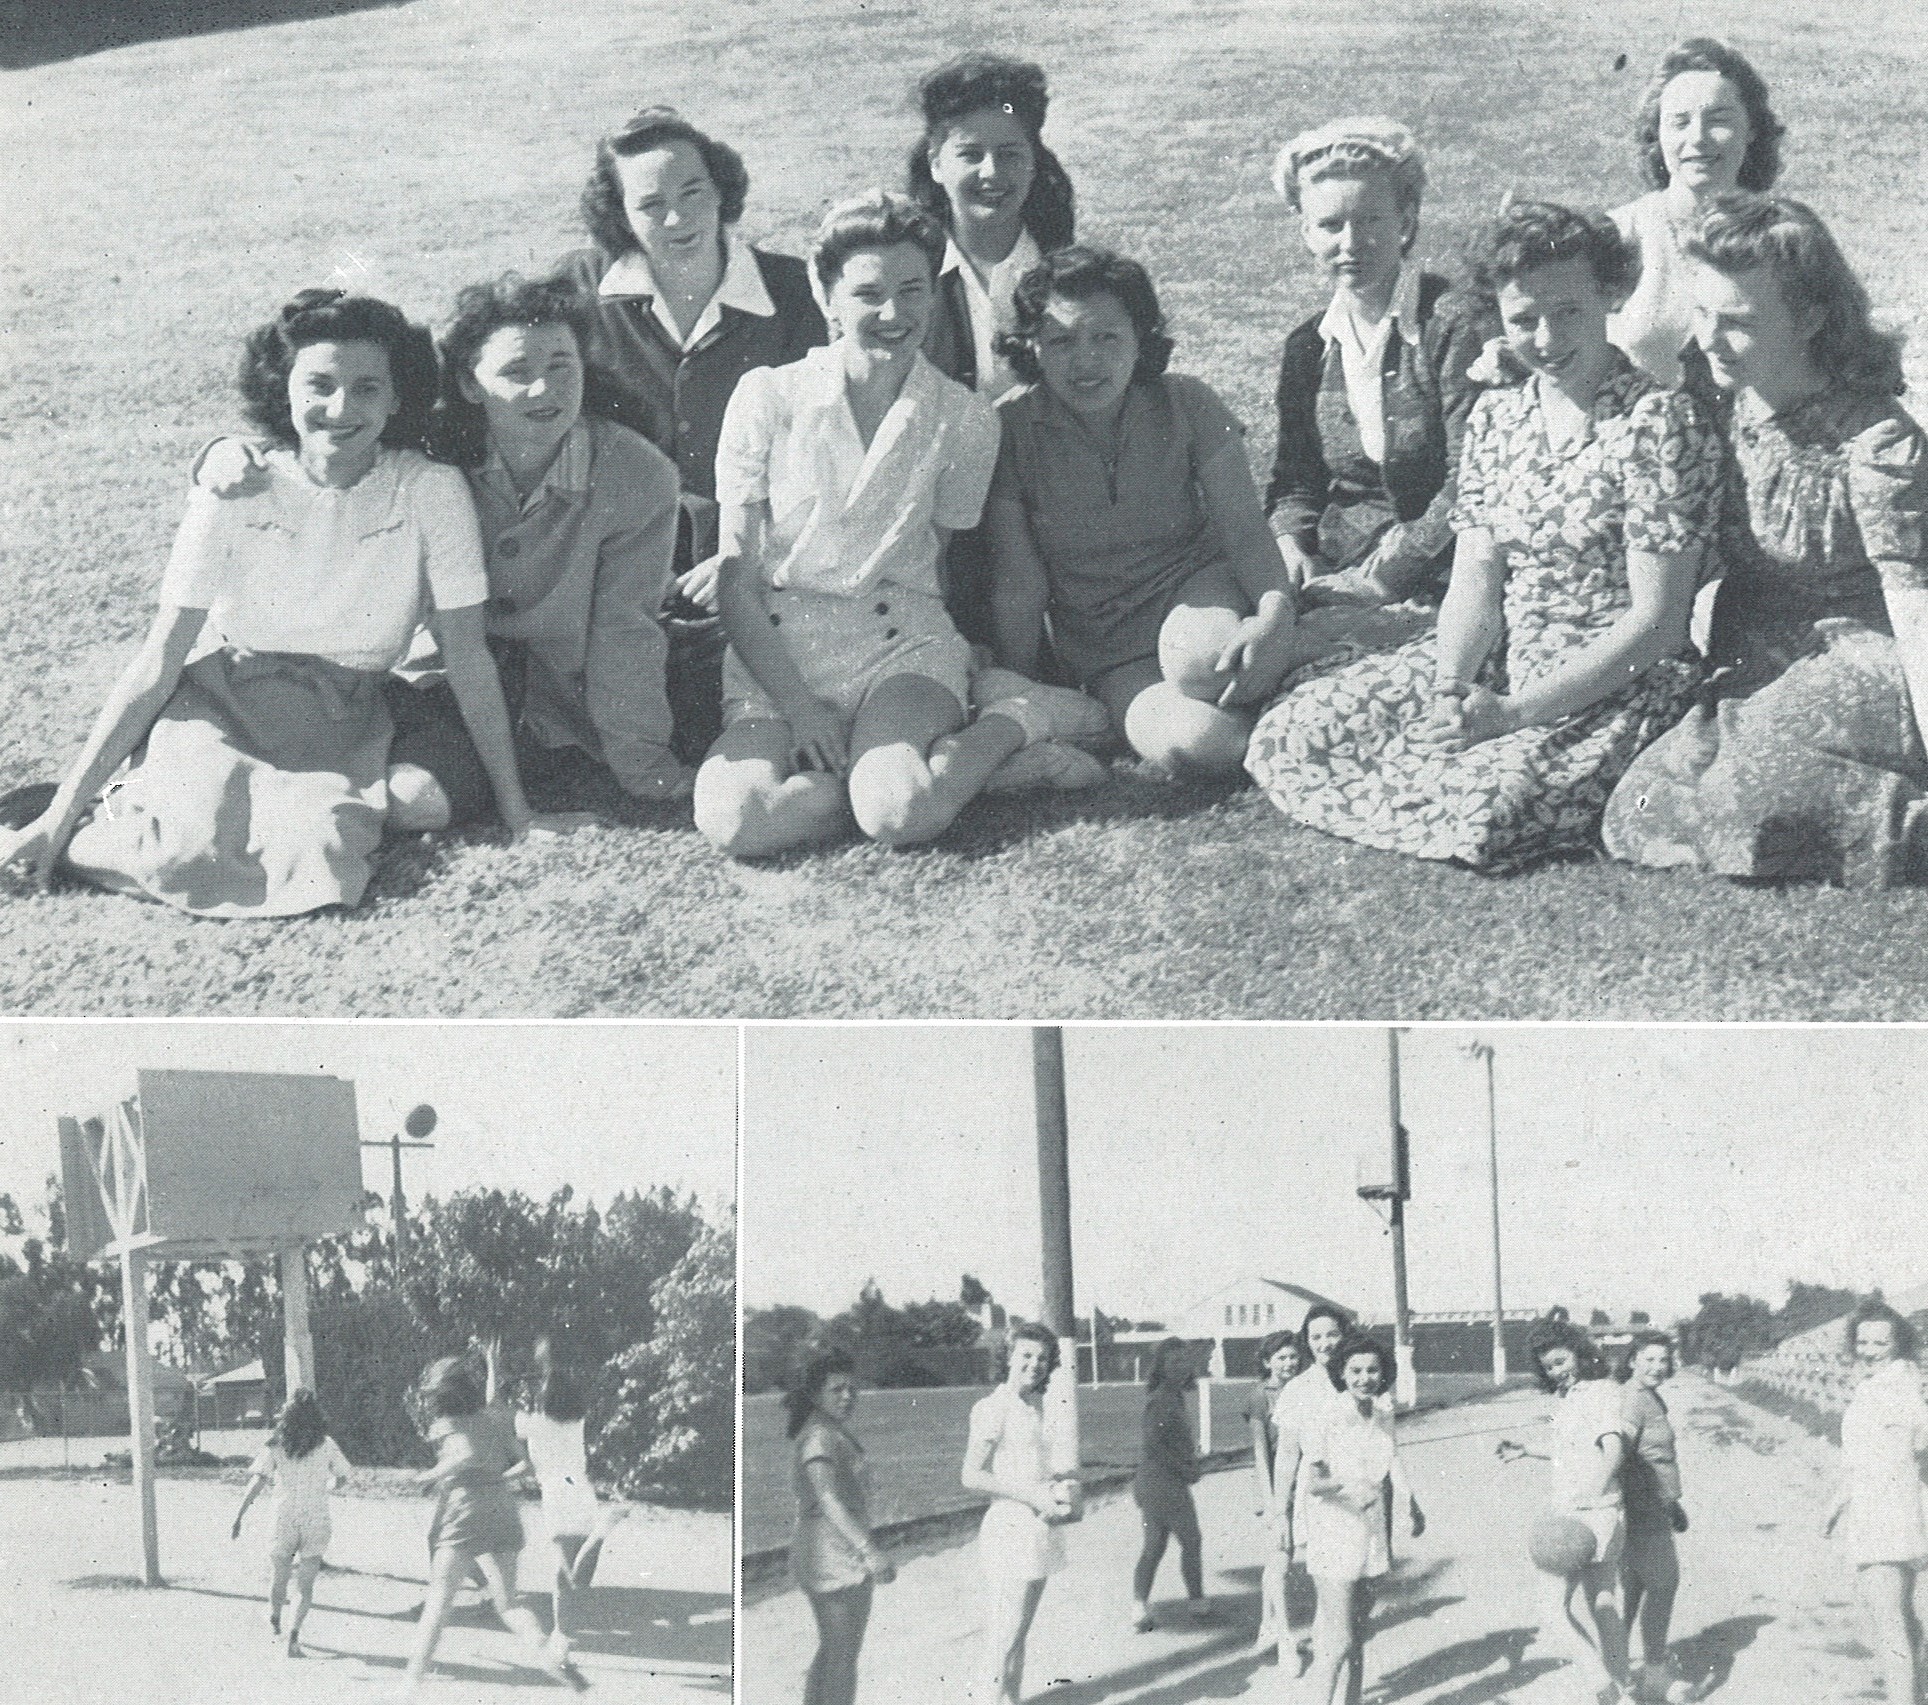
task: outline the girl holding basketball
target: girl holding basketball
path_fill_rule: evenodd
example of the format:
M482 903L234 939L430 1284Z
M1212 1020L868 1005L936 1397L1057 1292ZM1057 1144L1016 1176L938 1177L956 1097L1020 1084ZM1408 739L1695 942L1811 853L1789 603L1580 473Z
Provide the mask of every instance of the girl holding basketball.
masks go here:
M1394 1370L1390 1353L1374 1338L1356 1333L1340 1342L1326 1365L1326 1374L1339 1400L1309 1413L1302 1428L1296 1505L1307 1565L1317 1587L1314 1653L1305 1696L1310 1705L1330 1705L1335 1698L1357 1705L1363 1688L1363 1657L1378 1580L1391 1570L1386 1498L1406 1503L1413 1537L1423 1535L1426 1520L1407 1482L1396 1445L1392 1414L1379 1410L1378 1399L1391 1387Z
M303 1386L291 1393L279 1414L269 1439L250 1467L251 1480L232 1524L231 1537L238 1540L246 1513L265 1487L273 1486L273 1531L269 1552L271 1564L270 1627L279 1636L291 1573L298 1593L286 1640L286 1655L301 1658L300 1632L313 1602L314 1591L331 1533L330 1490L346 1482L349 1464L328 1432L327 1422L314 1393Z
M1626 1681L1626 1642L1618 1595L1618 1573L1624 1542L1622 1471L1631 1434L1619 1387L1608 1377L1608 1365L1587 1334L1567 1320L1542 1322L1529 1341L1529 1357L1540 1386L1558 1399L1549 1448L1552 1488L1551 1510L1533 1530L1533 1559L1542 1572L1542 1632L1565 1649L1582 1684L1577 1696L1592 1705L1616 1705Z

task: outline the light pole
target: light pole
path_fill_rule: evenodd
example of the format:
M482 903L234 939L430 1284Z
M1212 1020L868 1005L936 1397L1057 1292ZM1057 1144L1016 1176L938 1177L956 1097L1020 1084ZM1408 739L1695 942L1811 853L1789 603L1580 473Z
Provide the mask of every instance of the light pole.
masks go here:
M390 1150L392 1165L391 1219L394 1230L396 1276L399 1280L407 1249L406 1205L402 1183L401 1158L403 1149L420 1150L432 1149L436 1145L422 1140L435 1130L438 1118L433 1106L422 1104L412 1109L404 1119L404 1129L412 1140L405 1142L399 1131L388 1140L376 1142L361 1141L362 1148L384 1148Z
M1038 1163L1044 1322L1059 1341L1061 1363L1046 1392L1047 1432L1054 1476L1075 1477L1081 1460L1068 1160L1068 1118L1065 1091L1062 1030L1055 1026L1036 1026L1031 1032L1037 1157Z
M1492 1360L1494 1384L1499 1387L1505 1383L1508 1371L1505 1341L1501 1251L1500 1215L1494 1075L1495 1049L1486 1042L1476 1041L1464 1045L1462 1051L1468 1058L1483 1061L1485 1068L1488 1139L1488 1169L1493 1290L1492 1332L1493 1336Z
M1394 1272L1395 1394L1399 1406L1411 1409L1417 1402L1416 1366L1412 1344L1405 1241L1405 1204L1410 1196L1409 1137L1402 1120L1398 1029L1387 1029L1390 1148L1390 1181L1363 1185L1356 1192L1362 1200L1388 1202Z

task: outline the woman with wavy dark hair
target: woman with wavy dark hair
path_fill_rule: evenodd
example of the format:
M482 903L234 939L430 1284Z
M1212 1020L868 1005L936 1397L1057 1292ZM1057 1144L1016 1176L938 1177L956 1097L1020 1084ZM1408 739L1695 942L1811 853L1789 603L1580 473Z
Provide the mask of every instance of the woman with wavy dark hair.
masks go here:
M1651 866L1699 868L1735 878L1888 887L1928 881L1928 751L1922 730L1928 695L1928 440L1895 399L1904 387L1896 340L1873 329L1867 295L1825 225L1808 207L1785 197L1733 195L1708 208L1690 244L1700 347L1717 390L1729 468L1717 550L1721 571L1707 653L1715 674L1684 720L1643 754L1621 782L1606 813L1605 842L1614 856Z
M273 1532L270 1542L270 1628L279 1636L291 1575L296 1585L296 1599L286 1639L287 1657L301 1658L300 1631L313 1604L314 1592L332 1533L329 1492L346 1481L350 1466L328 1431L328 1422L313 1391L301 1386L290 1393L276 1419L271 1435L250 1466L249 1486L233 1520L231 1536L238 1540L246 1513L264 1489L273 1486Z
M1695 37L1676 43L1663 56L1641 95L1633 135L1640 172L1650 192L1610 213L1618 229L1639 253L1639 278L1625 301L1608 320L1608 335L1641 369L1666 386L1682 379L1681 356L1694 331L1688 244L1701 214L1719 197L1738 189L1765 193L1778 178L1783 125L1773 112L1764 80L1740 52L1715 38Z
M782 1399L788 1436L793 1442L793 1483L798 1513L789 1556L794 1579L811 1604L820 1640L807 1675L803 1705L848 1705L856 1698L859 1660L875 1586L895 1579L894 1564L870 1539L868 1507L870 1478L866 1455L849 1423L859 1397L854 1362L843 1351L829 1350L810 1357Z
M1186 1397L1197 1385L1198 1355L1193 1346L1174 1336L1158 1344L1149 1373L1141 1432L1141 1453L1132 1484L1133 1498L1140 1512L1142 1546L1133 1574L1134 1628L1142 1633L1157 1627L1150 1608L1150 1593L1169 1541L1176 1537L1180 1550L1180 1566L1192 1622L1202 1624L1215 1620L1203 1588L1202 1537L1191 1488L1200 1476L1197 1445L1186 1408Z
M669 688L682 760L697 763L720 731L720 672L724 641L715 615L718 538L714 463L724 412L738 381L752 368L785 366L829 339L802 260L744 243L735 230L746 209L750 179L742 157L732 145L708 135L671 106L647 106L599 142L580 211L592 245L563 257L558 270L582 289L592 306L583 358L611 373L640 397L648 413L642 430L674 461L680 482L683 516L674 564L677 593L670 606Z
M1015 328L1000 342L1025 386L999 403L1003 440L985 514L995 567L994 613L999 662L1023 675L1033 671L1047 623L1056 654L1140 756L1169 769L1235 771L1243 757L1256 705L1271 694L1294 659L1294 599L1246 461L1242 426L1208 385L1167 371L1173 345L1150 278L1138 263L1108 250L1076 245L1053 252L1017 286Z
M1697 681L1687 624L1714 520L1720 473L1719 442L1690 399L1642 375L1605 338L1605 315L1632 281L1633 256L1607 218L1523 201L1482 232L1471 255L1475 287L1495 302L1507 350L1527 377L1481 395L1469 416L1454 513L1456 557L1436 633L1297 684L1259 720L1246 766L1288 817L1363 844L1497 872L1594 842L1608 793L1638 752L1680 718Z
M212 917L282 916L361 899L384 827L435 827L391 772L384 682L425 618L438 639L460 714L511 834L569 826L534 813L522 788L500 683L483 634L488 591L473 504L459 471L431 462L420 449L436 390L435 354L427 333L386 303L333 290L305 290L247 338L239 385L250 417L272 443L261 491L232 501L195 489L160 587L160 610L65 780L32 822L0 838L0 861L45 884L59 861L80 879Z
M1019 1705L1028 1638L1048 1577L1064 1565L1062 1526L1075 1508L1073 1482L1053 1473L1043 1414L1044 1394L1059 1361L1059 1342L1046 1325L1027 1321L1010 1330L1000 1385L972 1407L961 1484L990 1498L979 1532L978 1545L987 1594L984 1705Z
M1928 1405L1924 1399L1915 1325L1879 1299L1861 1303L1845 1323L1844 1350L1860 1376L1841 1421L1842 1484L1825 1521L1823 1533L1830 1536L1846 1515L1846 1546L1885 1677L1888 1700L1915 1699L1923 1666L1923 1634L1914 1609L1916 1585L1928 1565Z

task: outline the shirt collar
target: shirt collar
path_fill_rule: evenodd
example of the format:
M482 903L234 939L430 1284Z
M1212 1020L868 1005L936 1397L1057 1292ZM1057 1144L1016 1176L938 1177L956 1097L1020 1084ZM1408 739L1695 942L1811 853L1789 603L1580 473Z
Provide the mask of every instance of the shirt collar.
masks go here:
M1008 255L992 272L1014 268L1020 275L1040 263L1043 256L1029 228L1023 228L1017 241ZM939 276L962 269L967 278L974 282L977 276L974 268L970 266L954 238L947 236L945 254L939 269Z
M1422 270L1403 261L1383 325L1390 322L1408 344L1416 348L1420 345L1420 290ZM1345 323L1354 319L1349 305L1336 290L1319 325L1319 335L1328 345L1338 339ZM1377 328L1362 328L1363 340L1369 343Z
M730 308L756 317L773 318L777 313L753 254L727 231L723 235L725 270L710 305L719 308ZM656 298L662 291L642 250L633 248L617 258L599 282L598 295L604 298Z
M536 486L524 497L518 495L514 482L499 452L492 448L479 471L480 477L502 496L526 513L536 507L552 490L560 494L582 494L589 490L592 458L591 434L586 421L579 418L566 435L561 448Z

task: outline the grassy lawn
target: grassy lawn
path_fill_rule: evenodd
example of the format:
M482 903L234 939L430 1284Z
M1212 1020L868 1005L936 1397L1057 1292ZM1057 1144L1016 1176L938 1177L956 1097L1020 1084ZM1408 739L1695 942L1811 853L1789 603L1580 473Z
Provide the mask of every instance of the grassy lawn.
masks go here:
M438 320L458 285L510 265L538 268L575 240L572 208L597 132L647 100L671 100L743 149L754 180L745 233L795 251L830 198L899 175L915 72L971 44L1037 57L1054 81L1050 139L1079 185L1082 230L1142 257L1159 282L1181 343L1175 366L1213 382L1249 425L1255 462L1271 455L1270 388L1283 331L1317 303L1316 283L1267 181L1272 151L1295 128L1345 110L1392 110L1426 140L1433 183L1421 250L1444 258L1506 188L1608 205L1637 192L1624 135L1633 94L1658 51L1685 27L1728 33L1765 69L1790 130L1785 185L1836 221L1886 320L1914 334L1910 375L1928 382L1928 301L1918 228L1928 131L1918 99L1928 42L1905 7L1716 0L1693 13L1653 0L1586 7L1413 0L1355 9L1278 0L953 0L917 6L833 0L614 0L580 9L523 0L412 0L365 10L259 5L294 22L160 40L2 73L6 394L0 788L55 774L147 620L193 446L237 418L227 383L239 334L302 284L347 281ZM507 848L481 835L395 845L359 911L284 923L209 923L81 890L0 904L0 1009L47 1014L1661 1018L1916 1018L1928 1013L1928 895L1759 890L1580 861L1500 882L1354 847L1287 824L1250 790L1176 787L1124 767L1093 795L984 802L933 849L895 855L858 845L759 866L731 866L698 841L684 816L651 814L578 777L554 777L537 792L606 807L606 825L560 846Z

